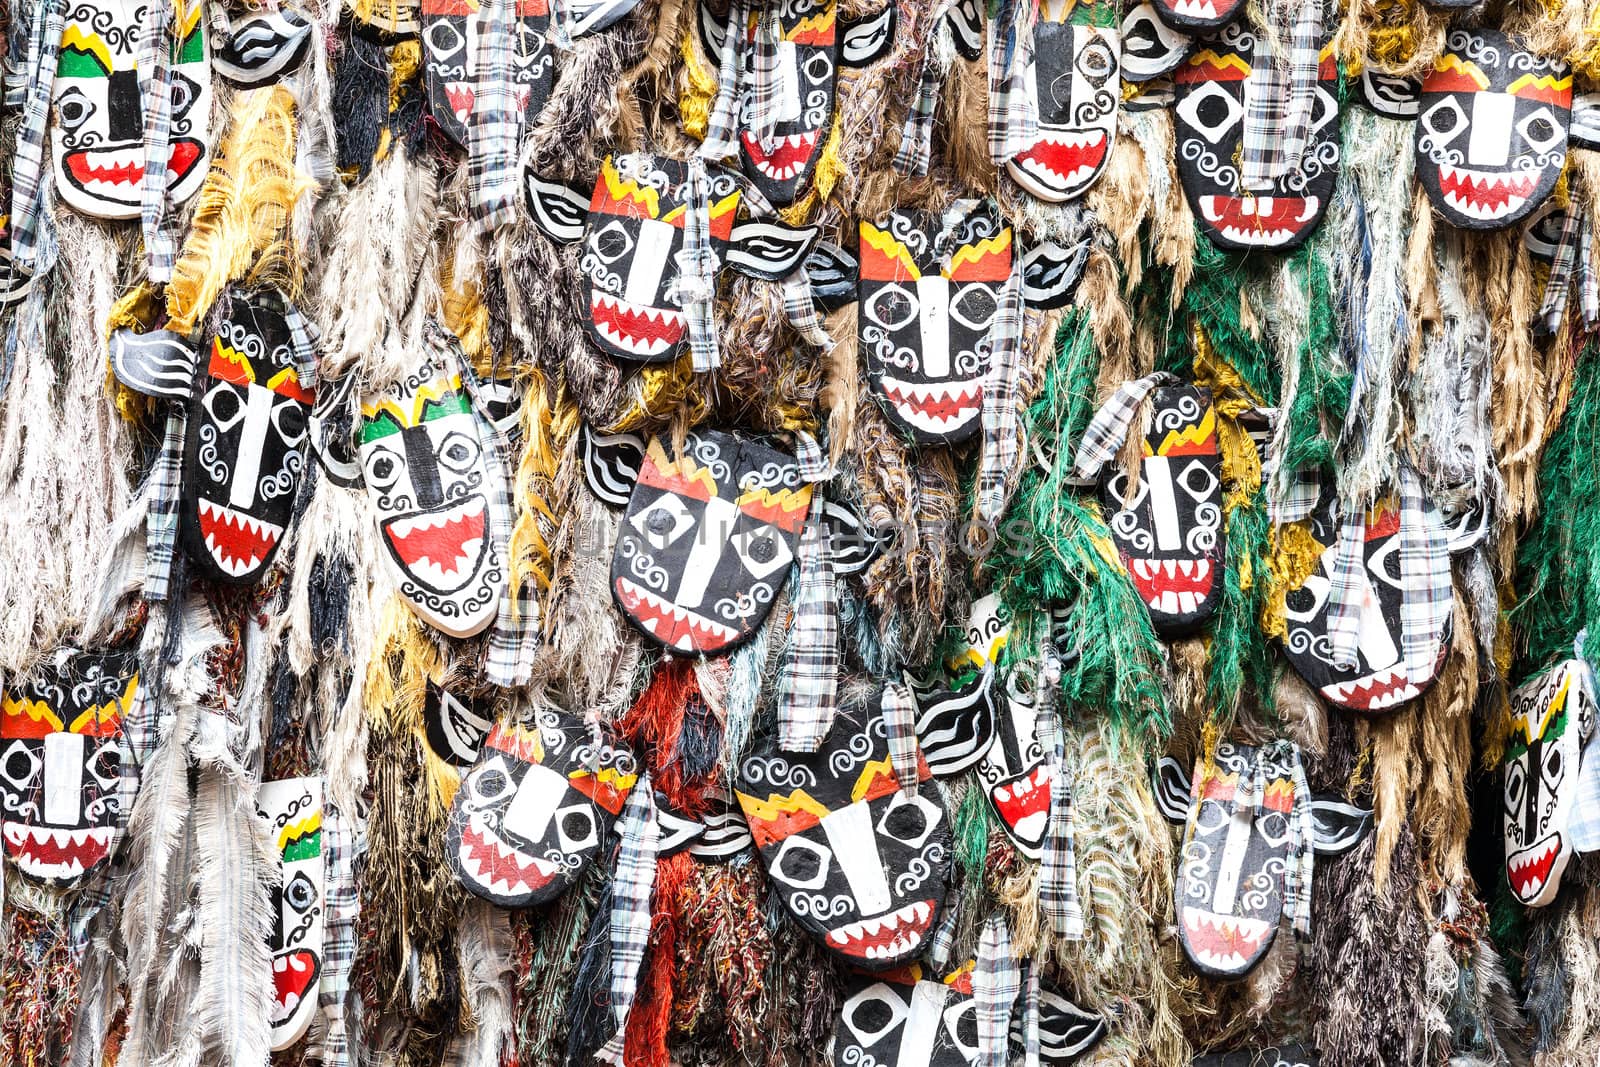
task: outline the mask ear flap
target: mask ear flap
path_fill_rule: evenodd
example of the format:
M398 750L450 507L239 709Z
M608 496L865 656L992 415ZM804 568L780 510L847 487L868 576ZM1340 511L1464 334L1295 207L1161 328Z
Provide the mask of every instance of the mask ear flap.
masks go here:
M915 730L925 758L933 775L943 777L962 772L975 765L990 748L996 734L996 713L993 704L992 671L985 671L981 677L962 689L921 692L912 687L918 706Z
M364 488L364 478L361 464L353 449L345 416L350 413L350 400L356 381L356 375L348 374L336 381L321 383L317 396L317 402L308 421L308 435L314 455L329 480L342 488Z
M575 39L604 30L622 19L638 6L639 0L569 0L567 15L572 21L570 36Z
M860 67L880 59L891 50L895 36L897 2L890 0L880 12L867 16L861 20L845 21L839 48L839 57L842 67Z
M805 259L819 233L818 227L792 227L774 222L748 221L733 226L726 256L729 265L744 274L767 281L779 281L791 274Z
M967 61L977 60L982 54L984 42L984 25L983 8L978 0L955 0L946 15L951 29L954 46L958 54Z
M1185 825L1189 814L1191 789L1190 776L1178 761L1170 757L1163 757L1158 763L1153 783L1156 803L1161 814L1175 825Z
M726 18L720 19L705 0L699 0L697 23L702 48L709 62L714 66L718 66L727 37L728 29ZM732 5L730 1L730 15Z
M1372 811L1332 799L1314 797L1310 804L1315 834L1314 848L1319 855L1339 855L1350 850L1359 842L1371 825Z
M188 399L193 387L197 358L196 350L179 334L166 330L139 333L130 329L117 329L110 335L109 348L113 372L118 381L127 388L146 396L182 401Z
M1029 247L1024 254L1023 269L1023 298L1027 307L1039 310L1049 310L1067 306L1083 273L1089 246L1086 240L1068 248L1052 240Z
M589 194L573 186L539 177L530 169L524 171L524 190L528 212L543 233L555 242L568 244L575 243L581 238L588 211Z
M849 252L832 242L818 241L806 258L805 263L814 301L823 311L833 311L857 300L856 288L858 273L858 262Z
M584 423L580 428L580 446L586 483L597 498L614 507L622 507L627 504L637 480L646 445L642 438L633 434L606 434L595 432Z
M267 84L299 64L312 35L311 23L298 12L287 9L238 20L233 26L227 40L218 47L213 57L212 66L223 77L238 85L255 86Z
M826 524L835 575L862 572L876 557L883 541L878 532L863 522L853 509L833 501L826 501L823 505L822 521Z

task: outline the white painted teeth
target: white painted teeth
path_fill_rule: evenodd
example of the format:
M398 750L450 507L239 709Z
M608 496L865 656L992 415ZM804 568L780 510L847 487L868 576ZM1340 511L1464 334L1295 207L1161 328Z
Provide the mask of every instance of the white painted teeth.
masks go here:
M905 906L891 913L850 923L830 931L826 939L837 946L844 947L865 939L875 939L887 932L893 932L893 936L883 945L867 945L864 955L870 959L889 959L898 957L911 950L922 940L922 934L917 929L901 929L906 923L925 927L931 919L932 907L930 902L920 901Z
M686 623L725 641L731 640L738 635L735 629L667 601L662 598L625 578L618 577L618 584L623 587L623 592L648 606L651 616L641 619L664 641L671 630L663 625L664 619L669 619L676 624ZM676 647L691 651L694 644L694 633L686 632L675 641Z
M591 296L591 322L606 341L614 346L639 355L652 356L665 352L676 341L665 336L648 337L644 336L637 337L600 318L601 309L614 310L633 320L654 322L667 334L681 330L684 322L682 312L634 304L605 293L595 292Z
M1216 7L1212 0L1176 0L1172 9L1178 14L1186 17L1200 19L1213 19L1217 17Z
M1422 692L1418 686L1407 681L1405 664L1397 664L1384 670L1372 673L1349 682L1335 683L1323 687L1322 692L1329 700L1346 705L1353 701L1359 706L1374 710L1386 709L1416 698ZM1363 699L1355 699L1362 694L1370 694Z
M284 527L263 521L205 498L200 498L198 502L201 515L210 519L214 526L229 526L247 533L267 551L282 537ZM214 531L208 531L203 538L214 562L231 575L237 577L248 573L263 562L263 558L251 549L248 558L242 559L234 556L232 548L218 544Z
M769 179L783 181L792 179L803 170L809 158L810 151L818 139L820 130L812 130L801 133L782 136L767 145L759 146L765 156L786 155L804 147L806 154L792 163L779 165L770 158L759 158L751 151L750 158L760 172Z

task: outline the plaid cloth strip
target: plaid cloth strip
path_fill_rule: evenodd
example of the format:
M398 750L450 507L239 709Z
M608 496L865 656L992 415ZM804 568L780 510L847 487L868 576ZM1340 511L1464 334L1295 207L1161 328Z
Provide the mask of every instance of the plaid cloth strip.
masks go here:
M770 146L775 139L777 126L786 113L799 113L798 80L784 77L784 51L782 47L782 31L775 5L769 5L758 17L753 41L748 43L748 81L740 95L740 111L743 115L745 130L763 146ZM793 50L788 50L789 66L792 71Z
M1440 512L1426 499L1420 477L1409 464L1402 464L1399 474L1400 492L1400 564L1402 587L1402 645L1410 681L1424 686L1434 673L1438 637L1455 607L1448 539Z
M161 741L158 725L159 707L147 685L136 686L133 702L123 715L121 724L122 732L118 740L117 799L116 817L107 854L115 856L139 793L143 767ZM86 945L91 921L126 885L112 874L112 864L100 870L77 895L70 912L72 933L76 944Z
M718 62L718 88L708 118L705 138L697 154L699 158L715 162L732 160L738 158L739 83L751 12L751 0L731 0L726 31Z
M985 381L981 407L982 445L975 498L975 515L979 522L993 526L999 522L1009 499L1008 484L1015 485L1012 475L1019 471L1022 433L1019 407L1020 381L1025 361L1022 350L1023 307L1022 302L1022 256L1013 254L1010 275L1001 293L997 312L990 333L992 345L990 370Z
M146 21L141 38L138 62L138 76L144 119L144 167L141 195L141 220L150 281L162 283L170 281L177 254L177 236L171 223L168 184L171 130L172 36L171 22L175 7L172 3L152 2L146 8Z
M1264 479L1270 474L1272 479L1269 484L1268 515L1271 522L1276 525L1301 521L1310 517L1320 496L1322 483L1320 472L1313 469L1299 469L1282 472L1263 470Z
M953 951L959 918L959 891L952 888L946 898L943 916L930 941L929 960L936 969L942 970L948 966Z
M1264 777L1260 770L1266 759L1279 764L1288 763L1295 789L1293 804L1290 817L1288 861L1284 874L1283 915L1291 921L1294 933L1302 940L1309 938L1311 930L1311 899L1315 855L1314 850L1315 830L1311 812L1311 794L1298 748L1292 741L1282 740L1265 747L1258 754L1255 800L1258 806L1263 797Z
M823 520L825 499L819 484L832 472L820 447L809 433L796 434L797 453L803 478L814 485L808 520L801 538L789 645L779 679L778 710L780 748L786 751L814 752L831 729L837 706L838 653L836 585L828 527Z
M1024 1067L1040 1067L1042 1046L1039 1025L1040 1017L1041 987L1038 964L1030 960L1026 965L1026 974L1024 988L1023 1029Z
M1285 170L1298 170L1310 136L1319 74L1323 17L1321 0L1302 0L1291 31L1288 97L1282 143Z
M1100 471L1123 447L1131 424L1146 397L1157 386L1177 383L1179 379L1175 375L1165 372L1156 373L1121 384L1096 412L1085 431L1074 458L1074 472L1078 477L1091 481L1098 478Z
M806 343L826 351L831 351L835 343L824 327L823 318L815 304L808 272L803 259L781 283L786 315L789 323ZM774 206L756 186L744 178L742 174L734 171L733 176L740 186L742 203L752 219L768 218L776 213Z
M1319 67L1322 20L1320 0L1302 0L1291 29L1290 54L1287 60L1272 49L1267 36L1257 36L1265 57L1258 53L1247 85L1240 164L1241 184L1246 191L1268 191L1278 179L1298 167L1309 137Z
M280 304L290 335L291 352L299 383L308 390L315 390L320 380L317 347L320 341L320 330L289 301L283 299Z
M162 601L168 598L177 531L186 422L186 410L182 405L170 403L161 447L149 474L147 483L148 507L146 522L146 561L144 598L151 601Z
M616 1065L623 1065L626 1025L636 991L638 976L648 943L651 926L651 900L656 874L659 830L648 771L636 781L619 822L621 842L615 867L610 922L611 963L610 1001L617 1023L617 1030L595 1056Z
M1334 666L1352 670L1356 665L1360 626L1363 583L1365 530L1364 507L1346 504L1340 526L1339 539L1330 578L1327 614L1330 645Z
M324 899L326 907L321 971L317 1003L324 1017L322 1051L324 1067L349 1067L354 1063L347 1014L351 974L356 948L360 902L356 876L357 858L363 850L361 825L343 812L329 799L324 800L322 840L324 868Z
M28 37L28 79L23 119L18 129L14 158L10 234L13 258L18 268L27 274L38 270L40 227L50 225L45 207L49 169L43 165L43 148L47 129L51 95L63 25L62 0L40 0L34 10Z
M1036 93L1033 83L1033 27L1037 12L1034 0L1001 0L1001 6L991 28L988 64L989 101L987 129L990 155L997 166L1032 147L1039 139Z
M714 315L715 290L719 261L711 242L709 215L710 209L705 162L698 157L691 157L686 185L683 247L676 256L680 274L671 286L671 295L677 299L686 316L694 371L707 372L720 367L720 353L716 338Z
M920 778L919 748L915 727L917 704L909 687L902 683L887 683L883 689L882 702L890 759L902 792L915 792Z
M519 107L513 77L513 0L486 0L480 10L477 64L479 74L468 133L468 167L473 198L474 226L477 233L491 233L515 220L518 191L517 156L524 118L523 109Z
M1566 311L1573 273L1578 264L1583 226L1583 214L1574 204L1563 213L1561 228L1538 316L1543 332L1549 336L1558 332Z
M1008 929L1003 913L995 912L986 919L980 935L972 981L976 1009L979 1051L977 1061L978 1067L1005 1067L1008 1062L1008 1045L1012 1008L1021 989L1020 967L1013 953Z
M1597 275L1593 258L1591 222L1585 214L1582 223L1580 237L1580 249L1578 270L1581 314L1586 327L1592 328L1600 322L1600 279Z
M1062 732L1057 718L1055 697L1060 676L1060 665L1052 651L1042 657L1036 696L1035 733L1045 753L1050 777L1051 797L1045 836L1043 841L1039 881L1040 908L1058 939L1081 940L1084 933L1084 920L1077 892L1072 820L1072 789L1066 773Z
M904 176L926 176L931 159L931 143L935 112L941 88L947 73L938 57L946 50L939 45L940 37L948 35L948 14L953 0L939 0L932 14L930 36L925 46L917 90L902 129L901 140L891 166Z

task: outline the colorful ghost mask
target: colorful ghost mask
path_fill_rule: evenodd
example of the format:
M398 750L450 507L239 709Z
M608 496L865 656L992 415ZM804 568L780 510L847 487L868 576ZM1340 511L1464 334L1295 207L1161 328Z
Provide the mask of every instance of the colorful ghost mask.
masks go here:
M1018 185L1038 199L1055 202L1073 199L1086 191L1105 169L1115 136L1120 95L1120 46L1114 5L1104 3L1074 4L1049 0L1041 5L1034 31L1033 71L1039 138L1032 147L1007 162L1007 171Z
M624 360L653 363L675 360L687 336L687 323L680 281L685 249L685 226L690 206L690 163L646 154L606 157L591 193L525 173L530 213L551 240L581 244L579 268L584 277L585 331L602 353ZM712 168L705 179L710 249L719 262L754 277L777 281L800 267L815 238L815 229L794 229L774 222L736 222L742 196L735 176Z
M505 477L488 424L475 411L460 372L441 352L362 407L359 453L366 486L388 556L399 575L401 593L419 617L444 633L463 638L479 633L493 621L507 585L505 532L508 528Z
M993 810L1018 850L1031 859L1039 859L1049 823L1051 800L1051 771L1045 759L1045 752L1036 732L1036 705L1031 693L1023 688L1018 672L1012 670L1006 680L1005 691L996 702L997 736L978 766L978 775Z
M1286 915L1302 933L1309 933L1311 853L1337 855L1356 845L1370 822L1370 812L1339 801L1307 796L1298 750L1288 741L1253 747L1224 740L1217 743L1214 761L1198 763L1191 783L1173 759L1160 761L1157 802L1168 819L1186 826L1175 891L1181 944L1188 959L1201 974L1231 978L1245 975L1266 955ZM1286 886L1291 875L1298 881L1299 893L1286 900Z
M1157 631L1170 637L1190 633L1212 614L1222 587L1225 547L1222 531L1223 505L1221 458L1210 391L1190 385L1156 387L1150 394L1150 421L1146 430L1137 486L1130 494L1124 465L1116 462L1105 468L1100 494L1115 544Z
M1298 246L1317 227L1333 192L1339 158L1337 66L1331 44L1323 43L1306 146L1298 164L1277 180L1269 191L1254 194L1243 189L1238 159L1243 139L1245 110L1262 77L1254 67L1258 41L1246 23L1231 25L1194 52L1174 73L1176 162L1183 189L1202 231L1218 247L1229 249L1263 248L1281 250Z
M138 79L137 54L146 19L146 0L87 0L66 9L56 72L52 86L53 118L51 141L56 190L64 203L82 214L109 219L137 218L140 214L145 163L144 104ZM208 169L212 86L205 4L184 5L174 16L171 62L171 116L167 187L172 204L181 203L197 193Z
M478 68L481 9L479 0L420 0L421 36L428 110L450 140L464 147L481 74ZM547 0L517 0L511 31L514 44L512 80L521 110L530 120L540 112L553 84L554 56L548 37L550 16Z
M1445 49L1423 81L1415 134L1416 174L1438 213L1455 226L1473 229L1499 229L1526 216L1542 202L1557 182L1565 163L1572 93L1571 77L1567 65L1526 52L1519 40L1493 30L1451 29Z
M933 444L966 440L979 431L985 380L989 373L1003 289L1012 271L1013 230L1001 220L991 201L960 201L941 217L922 211L895 211L879 223L859 223L858 335L872 390L889 419L917 441Z
M675 652L707 654L723 653L752 636L788 579L810 504L813 487L802 483L798 464L789 456L761 444L714 431L688 432L682 457L671 458L662 438L651 439L618 532L611 568L612 593L625 616L650 639Z
M322 967L326 909L322 843L323 783L320 778L306 777L262 782L256 797L257 812L266 821L281 862L282 882L272 891L274 920L271 938L274 998L270 1019L273 1051L289 1048L305 1033L317 1011L319 981Z
M842 706L830 731L814 754L780 751L772 738L741 762L735 793L770 881L796 921L830 951L861 967L880 971L921 955L944 903L951 849L949 820L925 762L919 756L920 780L915 792L901 792L890 760L885 719L877 710L882 692L871 698L871 710L860 704Z
M971 969L961 969L940 982L922 978L922 968L913 966L880 978L861 974L853 975L847 984L834 1031L829 1059L836 1067L859 1067L868 1063L890 1067L967 1067L977 1061L979 1051L976 1003L972 995Z
M1592 672L1582 660L1568 660L1517 688L1511 698L1511 733L1505 753L1504 784L1504 824L1507 879L1516 899L1525 906L1543 906L1555 898L1561 877L1574 851L1569 826L1579 791L1580 763L1585 738L1595 728L1596 696Z
M134 650L94 653L62 648L28 678L0 696L0 830L5 854L19 872L47 884L62 887L73 885L106 860L113 845L119 814L118 783L123 723L134 707L139 685L138 664Z
M741 170L773 205L788 206L808 184L833 128L837 76L840 67L860 67L883 56L893 44L896 4L890 3L859 21L839 20L836 0L783 0L758 9L744 29L746 36L739 53L739 90L737 109ZM721 63L729 28L702 2L699 21L702 44L713 63ZM758 64L775 91L764 99L754 88Z
M1285 593L1285 631L1280 640L1286 656L1295 670L1330 702L1360 712L1384 712L1420 695L1435 676L1448 648L1451 630L1448 613L1441 628L1429 636L1435 670L1420 680L1410 677L1404 649L1404 616L1408 595L1403 575L1398 497L1386 496L1365 515L1360 565L1356 575L1360 619L1356 666L1337 665L1330 630L1330 596L1340 545L1333 493L1328 492L1312 516L1312 537L1325 547L1315 571Z
M572 884L605 845L609 832L638 776L633 755L571 715L542 708L531 725L497 724L485 739L477 762L464 777L451 807L446 846L449 863L464 886L476 895L502 906L522 907L551 901Z

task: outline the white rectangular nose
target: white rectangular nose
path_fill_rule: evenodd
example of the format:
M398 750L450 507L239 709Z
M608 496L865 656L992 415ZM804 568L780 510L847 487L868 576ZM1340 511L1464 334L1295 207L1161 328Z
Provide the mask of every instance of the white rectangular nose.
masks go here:
M503 818L503 825L505 829L528 841L537 841L544 837L553 814L559 806L567 788L567 781L564 776L550 768L536 764L528 768Z
M656 304L661 282L673 241L674 227L668 223L652 219L640 220L640 231L625 284L624 299L634 304L649 306Z
M925 276L916 280L916 291L920 307L919 318L924 376L934 380L947 378L949 374L949 325L948 304L949 282L941 276Z
M856 802L823 816L821 823L837 863L841 866L852 894L863 917L876 916L888 910L892 899L871 823L870 807L866 802Z
M1469 126L1468 165L1475 167L1503 167L1507 161L1514 119L1515 98L1505 93L1483 92L1472 95L1472 115Z
M1359 645L1362 656L1370 669L1375 671L1391 666L1399 660L1399 652L1375 591L1367 581L1363 588L1360 612Z
M264 386L252 385L246 387L246 405L233 476L229 489L228 505L235 510L246 510L253 506L258 484L264 442L269 431L272 405L276 394Z
M1166 456L1150 456L1143 459L1141 466L1141 474L1149 488L1151 513L1156 536L1157 548L1165 552L1176 552L1183 548L1182 536L1179 529L1177 508L1172 478L1171 461Z
M46 735L44 739L43 783L44 819L46 824L54 826L74 826L80 822L82 811L82 789L85 766L84 752L86 736L79 734L57 732Z
M733 531L738 514L738 508L728 500L715 499L707 502L704 521L687 535L694 539L688 560L684 566L677 591L673 599L674 603L684 608L697 609L701 607L710 578L716 569Z

